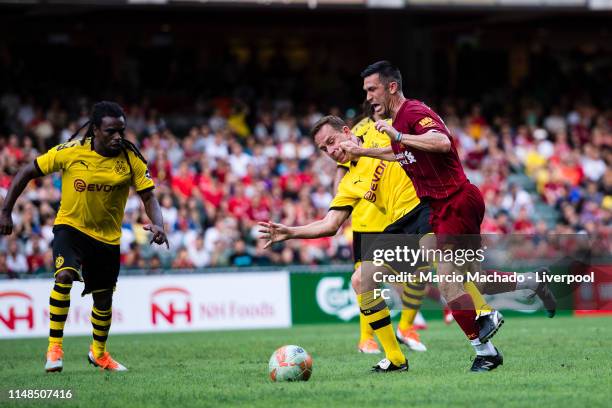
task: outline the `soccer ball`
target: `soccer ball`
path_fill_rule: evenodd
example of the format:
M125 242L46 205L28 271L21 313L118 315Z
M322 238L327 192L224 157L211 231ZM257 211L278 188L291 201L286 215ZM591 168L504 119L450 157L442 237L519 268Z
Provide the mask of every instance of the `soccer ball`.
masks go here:
M277 382L284 381L306 381L310 378L312 371L312 358L302 347L294 345L286 345L276 350L272 355L269 361L269 375L272 380Z

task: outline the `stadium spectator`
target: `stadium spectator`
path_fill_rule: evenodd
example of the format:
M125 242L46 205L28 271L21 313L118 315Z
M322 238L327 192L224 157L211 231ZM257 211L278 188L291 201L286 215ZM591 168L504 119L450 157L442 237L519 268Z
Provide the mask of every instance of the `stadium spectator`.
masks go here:
M171 265L172 268L183 269L189 269L195 267L191 260L189 255L187 249L182 246L177 252L176 256Z
M259 249L252 235L253 222L269 218L291 226L306 223L324 216L331 196L334 163L322 155L306 135L313 123L326 111L311 102L299 107L282 99L244 106L240 101L227 98L222 101L205 102L203 106L213 106L208 117L185 119L185 130L171 130L163 115L147 101L129 103L127 137L138 144L149 161L150 173L155 180L170 239L177 249L184 245L189 259L194 265L215 266L306 263L322 263L341 258L350 241L340 235L323 242L293 243L270 250ZM609 235L611 230L612 191L612 112L579 102L569 110L566 105L550 106L530 104L518 118L503 114L490 116L484 102L464 106L448 99L444 105L448 125L460 143L460 154L470 179L480 187L488 209L481 229L488 234L547 230L557 232L595 231ZM62 99L49 98L47 103L29 96L6 93L0 96L0 108L6 132L0 131L0 196L4 197L17 168L40 153L39 138L46 145L64 141L89 115L83 104L71 104ZM19 202L13 215L19 254L26 257L26 272L50 271L49 254L54 217L60 203L60 175L41 179L30 185ZM129 198L123 223L122 260L124 267L161 269L172 264L174 260L142 248L148 244L137 227L145 222L143 209L135 195ZM195 237L201 237L203 248L195 259L191 254L196 242ZM1 237L0 249L8 250L9 238Z
M204 241L201 236L197 236L194 240L187 244L187 248L188 258L193 267L200 268L210 265L210 255L204 246Z
M6 259L7 269L11 275L16 277L20 275L27 274L29 271L27 260L23 253L20 250L18 241L15 239L11 239L8 244L8 250Z

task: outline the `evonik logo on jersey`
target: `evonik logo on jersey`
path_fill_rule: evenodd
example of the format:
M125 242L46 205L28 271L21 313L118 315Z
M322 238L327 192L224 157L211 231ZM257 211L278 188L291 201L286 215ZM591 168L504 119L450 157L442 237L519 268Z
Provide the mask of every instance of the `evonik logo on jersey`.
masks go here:
M26 293L17 291L9 291L5 292L0 292L0 330L5 329L5 328L11 331L17 331L17 324L24 325L31 331L34 327L34 315L33 300L31 296Z
M376 202L377 197L375 192L378 190L378 186L388 165L387 162L381 160L375 169L373 175L369 190L365 193L364 198L368 201L372 202Z
M116 190L120 188L120 185L115 185L99 184L93 183L87 184L84 180L80 179L75 179L74 183L74 187L75 191L80 192L88 191L89 192L111 192Z

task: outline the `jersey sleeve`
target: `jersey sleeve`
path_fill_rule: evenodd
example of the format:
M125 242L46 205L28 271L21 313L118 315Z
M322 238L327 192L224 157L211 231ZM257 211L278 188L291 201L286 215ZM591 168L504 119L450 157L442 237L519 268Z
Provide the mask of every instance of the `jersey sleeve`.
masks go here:
M348 183L350 183L349 178L345 175L338 187L338 191L331 203L329 210L347 210L352 211L359 201L359 197L351 193L348 187Z
M137 192L142 192L154 189L155 185L146 164L139 158L132 155L131 162L134 175L132 179L133 184Z
M35 160L35 165L42 175L46 175L65 169L70 155L66 151L69 147L73 147L73 143L64 143L56 146L39 156Z
M420 107L413 110L410 114L410 121L411 133L417 135L423 134L431 130L435 130L450 137L450 132L440 117L433 111L424 107Z

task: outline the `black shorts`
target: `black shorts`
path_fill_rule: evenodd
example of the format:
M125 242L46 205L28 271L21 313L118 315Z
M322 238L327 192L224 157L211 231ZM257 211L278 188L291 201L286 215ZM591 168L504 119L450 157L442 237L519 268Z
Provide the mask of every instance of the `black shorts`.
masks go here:
M430 206L426 203L422 201L419 205L389 226L387 226L383 232L354 232L353 239L353 246L355 262L361 262L363 256L370 257L371 248L390 248L394 242L399 242L408 246L418 248L419 244L419 239L424 235L432 233L432 228L430 222ZM407 266L393 262L388 265L397 271L403 271ZM384 235L399 235L390 241ZM419 262L418 267L423 266L426 264ZM398 237L402 235L405 237Z
M411 211L390 225L385 228L384 233L387 234L398 234L421 235L427 234L433 232L433 229L430 223L430 218L431 210L429 205L425 202L421 202Z
M71 270L86 284L82 295L115 288L120 268L120 245L112 245L97 240L70 226L61 224L54 226L53 254L54 260L55 275L64 270Z

